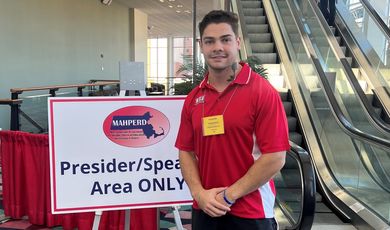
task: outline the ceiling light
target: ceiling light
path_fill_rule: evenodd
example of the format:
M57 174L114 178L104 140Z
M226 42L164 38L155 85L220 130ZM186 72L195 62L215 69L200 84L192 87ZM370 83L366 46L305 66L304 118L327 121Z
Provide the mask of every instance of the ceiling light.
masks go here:
M181 11L180 10L176 10L176 13L181 13Z
M174 2L176 0L167 0L170 2Z
M190 14L192 12L190 10L186 10L183 12Z
M184 5L179 5L181 4L177 5L177 8L182 8L183 6Z
M158 0L163 3L164 2L166 1L164 0Z
M173 8L173 6L171 5L167 6L170 8Z

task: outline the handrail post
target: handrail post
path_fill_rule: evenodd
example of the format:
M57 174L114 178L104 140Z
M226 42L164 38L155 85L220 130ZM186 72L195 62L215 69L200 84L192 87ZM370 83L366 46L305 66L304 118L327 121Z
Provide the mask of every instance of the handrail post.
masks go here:
M19 96L20 92L12 92L11 95L11 99L14 99L12 100L18 99L18 94Z
M11 130L16 131L20 130L20 112L19 114L20 108L20 103L10 102L11 111L10 128ZM11 98L12 100L16 100L18 99L18 95L22 92L18 91L16 92L12 92L11 94Z
M17 101L13 101L9 104L11 108L11 112L10 127L11 130L16 131L20 130L20 105L22 101L20 100L15 100Z
M55 97L56 95L56 91L60 90L58 89L60 88L53 88L49 90L49 92L51 96L51 97Z
M86 88L84 87L79 87L77 88L78 94L78 96L81 97L83 96L83 88Z
M11 116L10 125L10 129L14 131L18 131L19 129L20 122L19 121L19 105L11 104Z

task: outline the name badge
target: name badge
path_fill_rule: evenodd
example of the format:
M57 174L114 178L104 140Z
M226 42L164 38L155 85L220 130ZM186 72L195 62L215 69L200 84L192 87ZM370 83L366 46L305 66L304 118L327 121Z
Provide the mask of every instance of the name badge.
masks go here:
M203 134L204 136L208 136L215 135L224 134L224 126L223 115L217 115L215 116L210 116L202 118L203 128Z

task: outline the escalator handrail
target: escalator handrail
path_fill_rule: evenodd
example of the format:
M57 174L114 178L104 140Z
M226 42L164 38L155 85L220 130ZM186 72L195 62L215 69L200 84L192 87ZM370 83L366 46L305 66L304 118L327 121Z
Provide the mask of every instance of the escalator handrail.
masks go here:
M379 15L377 12L370 3L366 0L360 0L365 8L366 8L369 13L372 17L374 22L375 22L385 35L387 38L387 40L390 40L390 29Z
M377 71L378 67L374 67L369 59L360 48L358 40L352 36L353 33L348 26L346 20L340 12L339 8L336 17L336 22L337 20L336 26L347 45L351 50L352 54L355 58L359 64L359 65L364 71L365 75L370 76L370 80L373 85L373 89L372 90L379 100L383 111L384 112L385 120L390 117L390 113L389 108L384 105L389 104L382 100L385 99L386 101L390 96L390 92L388 87L384 86L386 84L384 80L383 81L379 80L385 78ZM379 79L375 79L379 77ZM376 76L378 77L371 77Z
M295 226L295 229L310 229L313 223L314 219L316 199L316 185L314 169L311 159L307 151L302 148L294 143L290 141L291 149L287 152L299 163L301 176L303 193L302 194L302 201L303 203L301 207L301 213L300 218L298 222L298 226Z
M312 61L320 79L320 82L325 93L326 98L330 106L332 112L341 128L348 134L354 138L364 142L367 142L373 145L379 146L381 147L390 148L390 141L367 133L363 132L352 125L348 120L342 111L333 92L329 82L328 82L324 71L312 45L310 39L304 31L303 25L300 20L298 20L297 12L293 9L292 14L294 18L300 34L302 38L304 47L309 57ZM386 153L390 155L390 151Z
M390 126L383 121L375 111L373 107L369 102L356 77L352 70L352 69L344 55L339 45L336 40L320 10L315 3L314 0L310 0L308 1L318 20L325 32L328 37L334 38L331 43L328 39L328 43L334 52L336 57L340 60L345 74L359 100L366 112L378 127L384 131L384 133L390 134Z
M340 58L340 61L347 76L347 78L352 85L353 90L354 90L362 104L364 108L368 114L375 123L377 125L383 130L389 134L390 134L390 126L383 121L375 111L373 107L369 102L366 95L365 94L361 87L352 70L346 58Z
M386 139L369 134L361 131L351 124L346 117L342 111L333 93L330 85L326 78L326 76L323 70L320 62L318 58L310 54L314 65L316 69L322 85L325 92L326 98L327 99L331 109L336 118L336 121L341 124L341 128L345 131L351 136L359 140L368 142L374 145L387 148L390 148L390 141ZM390 155L390 152L387 153Z

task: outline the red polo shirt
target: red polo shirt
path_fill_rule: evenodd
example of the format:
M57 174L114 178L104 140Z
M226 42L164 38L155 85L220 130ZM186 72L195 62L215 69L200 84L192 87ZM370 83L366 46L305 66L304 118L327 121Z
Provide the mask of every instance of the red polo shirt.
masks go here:
M269 82L250 69L249 65L241 63L242 69L233 82L221 93L217 92L208 82L208 76L187 96L182 110L180 126L175 146L179 149L185 151L194 151L198 160L199 171L202 184L205 189L209 189L217 187L228 187L244 175L258 157L263 154L289 150L288 129L284 108L277 91L271 86ZM231 214L245 218L270 218L274 216L273 211L275 196L275 189L272 179L257 190L237 200L231 208ZM203 136L201 118L223 114L225 134L211 136ZM198 208L195 201L193 207Z

